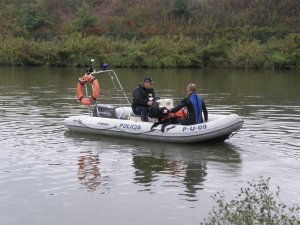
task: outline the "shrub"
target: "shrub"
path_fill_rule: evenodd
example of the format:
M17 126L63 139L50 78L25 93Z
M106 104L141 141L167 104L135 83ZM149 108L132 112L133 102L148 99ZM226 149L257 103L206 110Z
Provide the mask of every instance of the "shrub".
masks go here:
M90 14L89 10L87 5L83 5L83 6L78 8L77 16L74 22L74 27L76 31L86 31L87 28L92 28L96 26L96 18Z
M189 67L225 67L248 68L269 68L278 69L300 67L300 38L297 36L288 36L284 39L278 38L273 38L266 43L262 43L257 40L244 39L235 41L225 38L214 38L207 43L200 38L197 39L183 36L162 36L145 39L134 39L130 40L122 38L107 36L97 36L93 35L87 36L81 33L71 33L73 34L58 37L48 41L42 40L35 40L32 38L18 38L10 36L2 38L2 44L0 47L0 65L35 65L39 66L43 65L64 66L89 66L91 57L100 63L108 62L111 66L122 67L139 67L162 68Z
M283 53L279 52L275 52L273 53L267 57L268 61L269 65L270 63L271 68L276 69L282 69L289 68L289 67L292 63L292 62L289 57L289 56Z
M25 39L21 38L14 38L10 37L4 40L1 40L2 44L0 47L0 64L3 65L10 65L8 66L17 65L22 65L23 60L25 56L25 48L24 50L25 43Z
M228 49L227 54L228 59L230 63L233 67L249 69L247 68L260 68L263 63L263 50L260 43L256 40L252 41L247 41L249 40L243 41L239 40L230 48Z
M175 0L173 6L173 12L174 16L178 18L182 18L186 19L190 17L191 17L191 10L190 8L187 0Z
M217 208L213 208L208 219L206 219L200 224L211 225L218 225L225 224L236 225L245 224L249 225L260 224L266 224L281 225L288 224L293 225L300 224L300 206L289 206L281 202L279 196L280 190L278 186L275 194L270 191L269 183L270 179L261 177L259 181L248 182L248 187L242 188L240 192L235 199L226 203L224 194L219 192L212 197L217 203Z
M227 48L231 45L230 44L228 41L221 39L214 39L203 48L202 53L202 61L204 66L209 67L218 67L223 66L227 64L227 60L226 49Z
M289 35L284 38L273 38L268 41L265 45L266 58L265 63L266 66L273 69L283 69L295 67L297 64L297 52L300 48L297 43L297 36L291 35Z
M295 63L295 65L299 70L300 66L300 48L298 49L296 49L292 54L292 58Z

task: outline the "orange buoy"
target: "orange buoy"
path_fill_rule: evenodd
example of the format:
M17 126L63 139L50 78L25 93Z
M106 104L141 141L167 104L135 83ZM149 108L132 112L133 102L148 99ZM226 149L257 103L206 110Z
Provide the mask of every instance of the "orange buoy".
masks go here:
M83 77L79 78L77 85L77 98L80 103L88 106L92 104L96 101L99 96L100 91L100 87L98 81L94 76L87 74L86 73ZM93 92L91 96L85 96L83 93L83 89L84 85L88 82L92 85Z

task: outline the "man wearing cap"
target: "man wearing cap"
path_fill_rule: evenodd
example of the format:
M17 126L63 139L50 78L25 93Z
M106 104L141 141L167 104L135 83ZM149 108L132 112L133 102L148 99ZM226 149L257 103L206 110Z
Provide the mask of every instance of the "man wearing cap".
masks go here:
M172 109L171 110L167 110L167 113L174 113L178 111L184 107L186 107L188 112L187 118L178 120L178 123L182 125L189 125L198 124L208 120L208 114L205 103L201 96L196 95L196 85L191 83L187 87L187 92L188 96L182 100L179 104ZM202 110L204 115L204 121L202 115L202 114Z
M155 97L155 93L153 88L152 87L152 83L153 81L151 77L145 77L143 83L144 84L139 84L137 87L133 92L133 97L132 108L134 113L141 116L141 120L145 122L148 122L148 111L149 113L148 107L151 107L153 104L153 98Z

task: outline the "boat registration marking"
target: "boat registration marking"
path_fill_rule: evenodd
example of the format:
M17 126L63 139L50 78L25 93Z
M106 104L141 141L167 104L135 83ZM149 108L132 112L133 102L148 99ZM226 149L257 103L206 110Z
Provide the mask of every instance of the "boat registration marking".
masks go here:
M186 126L182 128L182 132L186 132L191 131L191 132L195 131L199 131L202 130L207 129L207 125L205 124L200 124L198 125Z

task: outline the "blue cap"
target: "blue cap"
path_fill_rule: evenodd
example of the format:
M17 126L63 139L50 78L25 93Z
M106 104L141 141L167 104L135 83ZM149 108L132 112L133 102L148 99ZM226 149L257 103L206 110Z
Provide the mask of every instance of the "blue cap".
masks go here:
M152 84L153 80L151 77L145 77L144 80L144 82L151 82Z

